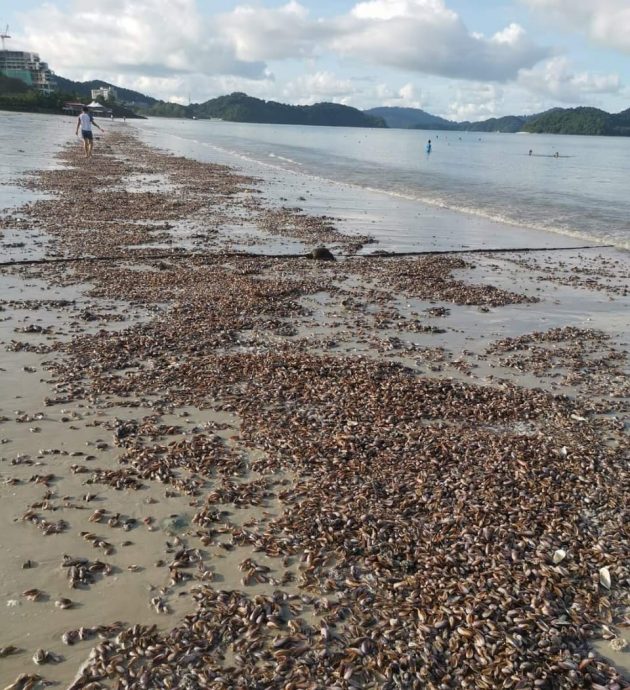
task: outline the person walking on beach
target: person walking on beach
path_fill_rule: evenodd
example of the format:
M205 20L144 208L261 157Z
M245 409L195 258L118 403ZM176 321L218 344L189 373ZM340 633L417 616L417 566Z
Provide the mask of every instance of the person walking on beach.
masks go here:
M432 148L432 144L430 139L429 139L426 146L426 153L429 154L431 153Z
M80 128L82 134L85 152L85 157L88 158L92 156L93 146L93 139L92 124L102 132L104 131L93 119L87 106L83 106L82 113L78 116L76 130L75 134L78 135Z

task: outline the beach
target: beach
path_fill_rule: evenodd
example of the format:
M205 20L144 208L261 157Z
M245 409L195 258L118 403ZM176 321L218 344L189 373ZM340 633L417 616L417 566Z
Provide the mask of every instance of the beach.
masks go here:
M220 162L199 161L161 149L138 128L119 123L97 139L94 158L86 162L76 141L53 147L47 167L2 172L13 180L0 221L0 510L2 521L0 672L1 687L43 687L46 680L68 688L430 688L626 688L630 679L627 646L628 544L627 540L630 254L618 249L547 234L479 235L475 249L505 248L498 253L461 251L463 231L476 220L448 214L454 233L425 248L451 253L386 256L406 249L404 227L424 222L416 207L398 201L397 241L385 238L390 206L364 191L351 198L337 186L280 173L270 180ZM337 260L319 260L313 250L325 245Z

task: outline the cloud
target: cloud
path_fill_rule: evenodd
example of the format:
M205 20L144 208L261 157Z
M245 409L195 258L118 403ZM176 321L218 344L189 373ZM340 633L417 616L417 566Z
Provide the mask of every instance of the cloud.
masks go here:
M516 77L519 69L532 66L549 54L547 49L534 45L520 26L512 24L490 37L470 32L456 13L448 9L442 0L371 0L356 5L348 16L336 19L338 34L332 41L333 47L342 54L404 70L453 78L502 82Z
M557 56L530 70L521 70L518 80L518 84L534 93L568 103L585 102L594 94L611 94L618 93L622 87L618 74L601 74L590 72L576 72L572 70L570 62L566 57Z
M225 93L225 85L267 98L294 96L300 103L320 99L348 102L373 95L382 75L368 86L359 84L359 79L343 79L317 67L322 58L328 67L335 59L356 67L368 64L407 71L400 81L412 80L413 74L432 75L474 82L508 82L550 56L549 49L534 44L521 26L512 23L490 36L470 32L458 14L447 7L445 0L365 0L336 15L316 16L297 0L266 8L261 1L238 5L232 11L210 14L201 11L203 0L109 0L91 5L75 0L70 7L45 4L21 15L25 29L21 38L25 48L36 49L57 73L80 80L97 77L131 88L140 80L149 95L200 100ZM274 83L270 65L280 71L280 61L291 62L291 69L301 67L308 74L293 79L283 87ZM410 81L400 92L395 89L387 98L402 104L415 106L421 101Z
M386 84L382 83L377 84L372 95L372 100L378 102L380 105L387 106L421 108L425 107L422 91L419 91L413 83L409 82L397 89L393 88Z
M454 99L450 102L444 117L458 121L477 121L499 116L502 112L504 89L496 84L480 84L461 85L456 91Z
M551 19L563 27L573 27L585 32L593 41L603 44L608 47L630 53L630 5L628 0L522 0L525 4L544 13L546 22Z
M327 49L341 56L409 71L463 79L505 81L516 77L519 69L532 66L549 55L549 50L534 44L519 25L512 24L490 37L470 32L456 13L447 8L443 0L372 0L357 3L348 13L329 18L312 19L307 10L295 0L276 9L251 6L239 7L232 12L222 15L219 28L221 35L231 41L239 58L245 60L267 60L310 57Z
M322 101L335 102L346 104L356 90L352 80L339 78L330 72L319 71L317 72L303 75L292 81L287 83L283 91L283 97L302 105L307 105Z
M218 17L216 23L219 32L234 48L236 56L242 60L273 60L310 57L316 53L318 41L325 37L326 31L321 23L310 19L308 10L295 1L291 0L289 3L276 9L250 6L239 6L230 13L223 14Z
M105 3L88 5L77 0L67 13L49 3L22 16L26 31L21 37L22 43L36 47L53 69L66 75L78 75L90 70L161 77L186 73L229 74L250 78L264 78L266 66L261 62L238 59L233 45L219 36L209 31L205 21L198 12L195 0L109 0Z

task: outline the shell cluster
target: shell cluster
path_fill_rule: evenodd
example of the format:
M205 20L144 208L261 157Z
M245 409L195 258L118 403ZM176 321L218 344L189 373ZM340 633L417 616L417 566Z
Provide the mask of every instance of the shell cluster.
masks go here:
M330 217L312 217L297 208L268 208L254 181L224 168L159 153L127 134L111 134L96 167L82 167L75 151L62 153L68 168L41 173L32 184L57 196L32 203L24 212L30 223L46 225L58 252L71 256L124 256L124 261L39 265L19 270L57 283L90 282L92 298L140 303L150 314L136 323L77 334L54 342L55 359L49 362L57 401L85 401L99 406L151 404L155 416L105 425L118 452L116 464L75 465L89 487L107 485L136 503L147 485L162 484L167 492L188 496L193 514L184 535L169 542L168 585L150 594L149 605L155 612L168 614L170 588L189 587L195 611L164 629L133 622L66 632L67 645L97 635L103 636L69 688L189 689L466 689L543 690L627 687L616 669L590 649L590 642L624 616L624 590L630 581L627 541L627 448L620 425L598 418L582 399L507 382L491 385L420 375L412 365L383 356L404 350L409 332L429 339L446 330L426 320L450 316L442 303L405 314L397 298L488 308L535 304L539 298L453 277L454 272L471 266L465 259L445 256L403 260L359 257L328 263L232 254L220 239L220 229L246 215L261 233L335 244L351 254L370 238L343 235ZM605 344L605 337L566 329L492 343L482 356L498 365L542 373L551 363L539 346L570 341L576 345L558 354L569 369L581 368L585 341ZM240 425L230 436L220 424L168 441L179 429L159 422L161 412L192 406L236 417ZM176 241L182 219L197 223L196 245L205 255L146 260L146 244ZM64 556L70 587L93 584L96 574L111 574L111 564ZM208 547L218 547L238 572L231 588L214 581ZM100 505L89 519L98 529L141 526ZM173 189L125 189L125 181L150 172L165 176ZM408 352L439 367L449 361L445 348L416 346ZM21 518L47 532L67 528L30 510ZM116 559L113 543L96 532L85 532L85 541ZM333 306L325 330L318 321L317 298L325 293ZM589 376L604 375L611 360L621 367L622 355L589 362ZM472 365L458 363L463 380ZM361 356L349 349L363 343Z

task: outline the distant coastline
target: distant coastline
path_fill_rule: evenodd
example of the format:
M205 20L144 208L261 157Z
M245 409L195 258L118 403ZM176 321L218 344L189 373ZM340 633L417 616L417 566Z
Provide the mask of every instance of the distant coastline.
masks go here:
M611 114L599 109L587 107L567 108L556 108L537 114L516 116L512 115L475 122L466 121L460 122L451 121L438 117L419 109L382 107L371 109L365 112L383 117L389 127L412 129L430 129L434 130L513 133L532 133L607 136L630 136L630 108L619 113Z
M456 131L515 133L532 133L607 136L630 136L630 108L615 114L591 107L557 108L531 115L511 115L474 122L467 121L459 122L448 120L417 108L377 107L363 111L349 106L326 102L309 105L292 105L255 98L239 92L214 98L202 103L183 104L162 101L138 92L116 86L100 80L79 83L57 76L60 91L47 95L36 92L17 80L0 76L0 110L62 114L64 101L89 98L91 89L106 86L114 86L121 100L106 103L116 117L138 118L151 117L164 117L203 120L220 120L234 122L376 128L393 128Z

